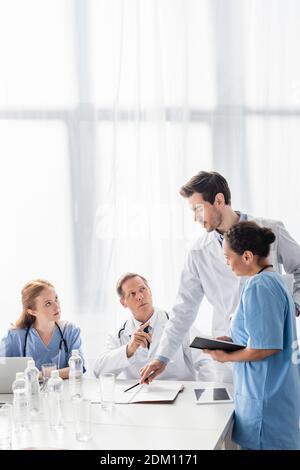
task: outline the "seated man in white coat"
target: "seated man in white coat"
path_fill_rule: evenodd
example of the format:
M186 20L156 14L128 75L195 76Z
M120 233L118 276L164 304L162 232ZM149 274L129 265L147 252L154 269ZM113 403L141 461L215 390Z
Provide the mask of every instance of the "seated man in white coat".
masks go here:
M115 373L119 378L132 379L139 379L141 367L154 358L165 326L170 318L166 312L153 307L151 290L145 278L135 273L127 273L118 281L117 290L122 306L131 310L132 316L114 333L109 335L105 351L100 356L96 362L94 372L97 377L102 373ZM214 362L207 358L203 352L189 347L190 342L197 333L196 329L194 334L186 336L182 344L168 365L167 369L161 374L160 379L165 380L198 380L215 381Z

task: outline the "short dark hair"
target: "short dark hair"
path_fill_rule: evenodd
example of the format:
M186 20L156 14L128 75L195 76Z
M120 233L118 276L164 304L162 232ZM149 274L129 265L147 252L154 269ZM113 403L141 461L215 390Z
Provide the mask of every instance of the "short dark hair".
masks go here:
M119 296L121 299L124 295L124 293L122 287L124 283L128 280L132 278L137 277L141 278L143 280L147 287L149 287L147 280L142 276L140 274L128 272L128 273L125 274L121 276L117 283L116 289Z
M228 184L226 180L223 176L216 172L211 172L201 171L194 176L180 189L180 193L182 196L187 198L191 196L195 193L201 193L204 200L210 202L212 205L215 201L216 194L220 193L224 194L225 204L230 205L231 203L231 193Z
M240 222L232 226L225 234L225 238L232 250L237 254L242 255L247 250L251 251L254 255L258 255L260 257L268 257L270 250L270 246L275 240L275 235L270 228L258 226L255 222L249 221Z

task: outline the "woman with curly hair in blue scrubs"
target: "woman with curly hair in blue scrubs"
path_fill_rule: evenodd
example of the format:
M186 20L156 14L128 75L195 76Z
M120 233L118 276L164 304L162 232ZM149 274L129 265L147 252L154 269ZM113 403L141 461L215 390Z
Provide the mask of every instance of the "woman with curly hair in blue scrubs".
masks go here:
M233 319L228 340L245 346L245 349L229 353L219 350L211 351L205 350L218 362L234 362L235 420L232 439L244 449L300 449L299 419L300 415L300 386L299 361L295 360L295 350L297 340L293 301L286 288L281 276L273 270L267 259L271 246L275 239L275 235L270 229L259 226L253 222L241 222L232 227L225 236L224 247L224 254L228 264L236 275L248 277L242 291L240 301Z

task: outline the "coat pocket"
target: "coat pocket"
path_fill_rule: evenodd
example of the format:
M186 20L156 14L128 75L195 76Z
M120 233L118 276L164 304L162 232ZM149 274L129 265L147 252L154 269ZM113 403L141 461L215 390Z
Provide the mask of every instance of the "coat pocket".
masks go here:
M249 396L241 395L237 393L235 396L235 421L233 431L233 437L235 441L244 447L251 449L260 449L263 412L263 401Z

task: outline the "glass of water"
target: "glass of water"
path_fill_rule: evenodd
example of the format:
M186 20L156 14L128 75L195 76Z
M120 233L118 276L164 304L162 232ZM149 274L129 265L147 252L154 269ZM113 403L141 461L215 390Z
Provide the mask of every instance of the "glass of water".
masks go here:
M115 375L111 373L105 373L100 375L100 380L101 400L101 404L102 408L106 410L110 410L114 407L115 399Z
M5 404L1 406L0 407L0 450L6 450L11 449L12 443L12 421L13 423L12 405L10 404Z
M73 397L72 400L74 412L75 420L76 439L79 441L86 441L90 440L92 436L91 433L91 400L81 397Z
M41 365L42 376L43 378L43 388L45 391L45 388L49 379L51 376L51 374L52 370L56 370L57 369L57 365L54 363L46 363Z

